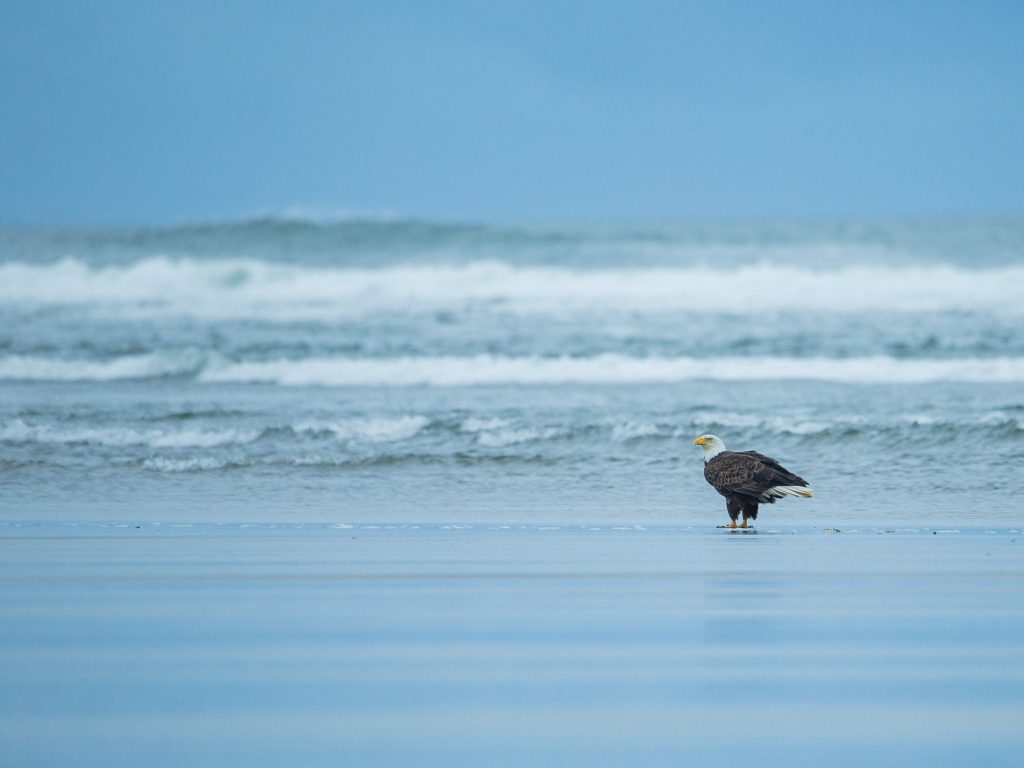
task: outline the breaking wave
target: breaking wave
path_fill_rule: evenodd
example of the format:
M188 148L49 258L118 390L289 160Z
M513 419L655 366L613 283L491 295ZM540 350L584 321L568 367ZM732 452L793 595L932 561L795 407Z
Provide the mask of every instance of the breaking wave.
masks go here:
M548 266L517 266L501 261L481 261L465 264L399 265L375 269L296 266L279 262L237 259L213 260L153 257L122 266L94 267L73 258L39 266L15 261L0 264L0 304L42 306L76 306L120 316L180 316L213 319L257 318L266 321L322 320L392 311L426 311L481 306L514 313L687 312L811 311L830 313L884 312L1024 312L1024 266L966 269L949 265L923 266L870 265L820 269L764 263L723 269L705 267L571 268Z
M89 427L77 428L63 427L51 424L27 424L19 418L0 428L0 441L16 443L25 442L71 444L85 444L122 447L129 446L149 446L157 448L209 448L237 444L252 443L260 437L262 431L229 429L217 430L139 430L126 427Z
M432 386L671 383L700 380L751 381L811 380L841 383L920 383L943 382L1001 383L1024 382L1024 358L912 360L878 356L852 358L740 357L697 358L693 357L635 357L607 354L584 358L562 357L500 357L494 356L368 359L328 358L237 363L208 368L199 375L202 382L266 383L287 386Z
M921 448L947 449L954 442L966 447L985 439L989 445L1018 445L1017 459L1024 422L1018 408L1010 406L970 414L926 413L901 409L886 413L861 414L853 411L791 411L766 415L744 410L694 408L671 414L651 414L649 418L609 417L602 409L578 416L522 414L503 418L468 417L458 412L383 417L301 421L283 427L258 416L248 429L209 426L204 429L160 430L127 427L73 426L61 422L29 423L18 418L0 426L0 445L9 455L0 458L1 465L13 470L32 466L67 465L71 454L60 447L75 448L73 465L136 467L156 473L189 473L280 468L356 469L442 465L457 467L524 464L575 467L588 471L601 462L638 462L671 465L685 459L695 435L710 431L724 436L732 447L771 445L776 450L808 450L810 445L848 457L852 444L856 455L869 455L869 446L885 446L890 455L916 455ZM36 450L42 445L53 447L43 452Z
M228 466L229 462L210 457L190 458L183 459L179 458L154 457L143 462L143 468L149 470L157 472L176 473L206 471L222 469Z
M288 386L433 386L679 383L689 381L813 381L873 384L913 384L947 382L982 383L1024 383L1024 357L913 359L884 356L840 357L727 356L714 357L668 356L636 357L618 354L603 354L586 357L497 356L491 355L382 358L333 357L232 362L191 350L98 360L16 356L0 357L0 381L107 381L161 378L171 376L187 377L202 383L252 383ZM333 429L325 423L317 428Z
M75 427L53 424L30 424L17 418L0 427L0 442L19 443L83 444L119 447L140 446L171 449L186 448L210 448L250 444L269 436L286 432L299 437L323 437L328 440L371 444L401 441L415 436L430 424L430 419L422 416L405 416L390 418L362 418L328 421L303 421L283 427L273 425L244 429L140 429L128 427Z
M207 358L203 353L193 350L181 350L122 356L105 360L52 358L38 356L12 355L0 358L0 380L33 381L106 381L159 378L170 376L196 375L203 367Z
M366 419L303 421L291 428L294 432L326 433L333 438L345 441L356 440L369 443L400 441L415 436L430 424L430 419L423 416L404 416L392 418L378 418Z

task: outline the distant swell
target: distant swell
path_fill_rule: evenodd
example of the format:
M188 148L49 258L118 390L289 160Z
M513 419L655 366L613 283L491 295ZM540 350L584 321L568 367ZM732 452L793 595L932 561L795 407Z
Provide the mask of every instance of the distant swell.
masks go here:
M408 264L376 269L303 267L267 261L235 259L209 261L156 257L117 267L92 267L74 258L39 266L14 261L0 265L0 304L78 306L124 316L175 315L210 319L255 318L271 321L314 320L400 310L430 310L482 305L515 313L583 313L616 311L681 312L815 311L820 312L1024 312L1024 267L965 269L952 266L856 266L821 270L764 263L720 270L706 267L651 267L627 269L575 269L541 266L517 266L497 261L419 266Z
M36 356L14 355L0 358L0 380L29 381L106 381L161 378L168 376L185 376L197 374L205 363L206 357L202 353L188 350L124 356L103 360L51 358Z
M0 426L0 442L19 443L80 444L118 447L137 446L172 449L209 448L250 444L276 433L287 433L294 437L315 437L321 435L330 440L344 443L377 444L401 441L412 437L428 426L429 420L422 416L404 416L400 417L306 421L290 425L243 429L140 429L126 427L73 427L49 424L35 424L16 419Z
M872 446L885 446L886 455L928 446L947 446L955 440L992 445L1005 441L1019 442L1024 432L1020 407L1014 406L957 414L901 409L884 413L859 413L845 406L837 413L833 407L820 412L740 410L697 407L635 419L609 415L601 409L568 419L563 415L527 414L482 418L455 410L444 413L298 420L279 424L268 414L247 418L245 426L210 425L205 428L150 428L143 425L88 425L77 419L39 422L39 416L0 423L0 467L11 470L44 465L79 466L85 460L108 466L135 466L157 473L192 473L235 470L256 467L356 469L435 465L465 466L527 464L594 465L600 458L676 462L681 449L691 450L694 436L711 430L741 445L819 444L825 449L860 455Z
M1024 357L913 359L876 356L842 358L753 356L693 357L634 357L612 353L585 357L493 356L489 355L387 358L316 358L229 362L187 350L174 353L128 356L100 361L17 356L0 357L0 381L109 381L182 376L204 383L259 383L286 386L432 386L673 383L689 381L765 381L810 380L841 383L912 384L942 382L990 383L1024 383Z
M700 358L688 357L654 357L638 358L608 354L586 358L496 357L489 356L385 359L356 359L334 358L238 363L205 370L200 377L201 381L269 383L288 386L404 386L421 385L444 386L497 385L674 383L694 380L755 381L814 380L839 383L1024 382L1024 358L910 360L887 357L831 358L737 357Z
M210 430L138 430L125 427L62 427L50 424L36 425L17 419L0 428L0 441L15 443L86 444L118 447L137 446L148 446L158 448L210 448L229 445L251 443L260 437L259 430L238 430L232 429Z

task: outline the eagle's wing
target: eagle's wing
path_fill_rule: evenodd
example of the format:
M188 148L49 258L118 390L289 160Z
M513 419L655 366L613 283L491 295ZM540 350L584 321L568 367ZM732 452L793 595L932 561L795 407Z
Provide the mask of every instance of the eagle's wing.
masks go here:
M753 451L743 452L727 452L720 454L705 466L705 478L720 492L726 494L740 494L760 498L764 501L769 501L763 495L768 489L779 486L807 486L806 481L782 467L776 460Z
M772 470L771 486L781 485L788 486L806 486L809 484L803 478L788 470L773 458L766 456L755 451L748 451L743 453L756 459Z

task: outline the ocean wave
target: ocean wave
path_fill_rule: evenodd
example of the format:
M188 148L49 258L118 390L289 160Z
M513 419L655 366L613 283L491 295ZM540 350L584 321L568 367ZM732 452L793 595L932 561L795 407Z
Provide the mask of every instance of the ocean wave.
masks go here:
M13 471L28 467L67 464L69 452L36 451L36 443L89 446L87 451L76 451L72 460L78 467L84 459L96 466L140 467L153 472L172 473L283 468L365 469L424 465L481 466L525 464L574 465L591 470L596 462L678 463L692 451L692 438L707 431L721 435L733 449L765 446L777 451L819 449L863 456L884 445L891 456L930 447L946 450L956 443L965 449L981 440L990 445L1006 444L1020 446L1024 419L1002 410L931 414L909 411L872 414L775 413L758 415L748 412L696 410L644 420L609 417L597 412L582 418L462 418L440 414L366 420L357 437L343 439L334 432L310 431L302 421L288 428L259 423L250 430L186 430L179 433L156 433L124 428L68 428L58 423L27 424L18 419L0 427L0 445L5 449L0 464ZM341 432L352 436L361 420L354 418Z
M635 356L608 353L585 357L497 356L491 355L379 358L325 357L232 362L219 357L186 350L97 360L17 356L0 357L0 381L101 381L134 380L179 376L209 384L254 383L293 386L433 386L677 383L691 381L813 381L867 384L918 384L942 382L987 383L1024 383L1024 357L914 359L885 356L841 357L729 356L706 357L680 356ZM303 429L332 431L343 437L359 425L310 421ZM396 427L400 433L407 428L423 429L419 422L399 421ZM486 426L466 424L466 431L482 431ZM384 440L390 426L382 426Z
M779 434L804 435L820 434L833 431L837 428L844 430L861 428L867 421L865 417L857 415L838 416L826 420L814 418L773 416L768 418L748 413L718 412L702 412L690 417L693 425L699 427L723 427L733 429L757 429ZM902 421L909 417L901 417Z
M142 466L145 469L157 472L173 473L194 472L217 470L228 467L230 462L209 457L189 458L178 458L154 457L144 461Z
M504 429L511 426L511 422L507 419L498 417L483 419L474 417L464 420L460 425L460 430L469 433L478 433L487 432Z
M551 465L558 463L535 452L524 454L502 453L471 453L460 451L453 453L417 453L403 452L385 453L369 456L325 456L316 454L310 455L267 457L238 457L231 459L222 459L210 456L185 458L157 456L141 461L142 468L153 472L170 473L279 468L291 468L357 470L424 465L455 464L461 466Z
M856 266L816 269L766 263L727 268L687 267L569 269L564 267L520 266L494 261L464 264L400 265L374 269L311 267L257 260L207 260L154 257L121 266L92 267L74 258L42 265L13 262L0 263L0 304L19 306L77 306L122 317L181 316L208 319L260 319L266 321L329 320L381 312L450 310L471 307L522 314L635 312L744 313L756 311L810 311L826 313L886 312L1024 312L1024 266L968 269L946 265L924 266Z
M57 424L30 424L18 418L0 426L0 441L14 443L86 444L121 447L142 446L157 448L211 448L254 443L270 436L285 433L292 438L321 435L345 443L371 444L396 442L412 438L430 424L430 419L422 416L406 416L391 418L361 418L345 420L302 421L283 427L273 425L244 429L137 429L129 427L73 427Z
M415 436L430 424L430 419L423 416L402 416L391 418L364 418L344 420L307 420L298 423L291 429L296 432L325 433L334 438L346 441L354 441L374 443L401 441Z
M1017 434L1024 431L1024 420L1000 410L976 414L972 417L955 418L930 414L908 413L866 416L861 414L839 414L828 416L761 416L749 413L733 412L702 412L691 415L687 420L694 430L707 431L728 430L750 434L762 434L799 437L857 438L864 435L902 435L908 438L919 436L929 439L941 436L945 439L958 433L981 434L992 436ZM685 429L674 434L678 437L688 433Z
M463 421L456 427L459 433L473 435L475 442L481 446L491 448L500 448L513 445L561 438L569 435L570 431L562 427L548 426L541 427L525 424L517 424L507 419L495 417L487 419L470 418Z
M160 378L172 376L195 376L206 363L207 355L195 350L177 350L135 355L128 355L107 359L72 359L19 355L11 355L0 358L0 380L31 381L109 381Z
M126 427L64 427L52 424L28 424L19 418L0 427L0 441L16 443L90 444L116 447L137 446L148 446L156 448L208 448L251 443L259 439L263 431L256 429L245 430L233 429L211 430L192 429L182 430L148 430L142 431Z
M981 358L914 360L877 356L852 358L742 357L635 357L607 354L584 358L562 357L503 357L491 356L369 359L331 358L246 362L209 367L198 376L202 382L265 383L289 386L419 386L675 383L702 380L735 381L772 381L809 380L840 383L887 384L914 384L939 382L1000 383L1024 382L1024 358Z
M663 435L663 428L656 424L629 421L613 425L611 433L613 440L620 442L627 442L638 439Z
M524 427L513 429L502 429L480 432L476 439L480 445L489 448L502 448L519 444L550 440L563 437L569 433L565 430L555 427L544 427L540 428Z
M1024 221L1021 217L953 217L922 219L785 221L699 221L656 224L516 225L508 223L410 217L386 210L360 211L314 207L293 207L279 212L261 211L245 217L187 222L161 227L91 229L0 229L0 254L98 255L105 260L161 254L285 258L380 261L381 256L437 254L478 258L483 254L509 254L617 262L642 255L679 260L683 258L717 261L739 257L791 256L814 262L834 255L839 259L874 257L887 261L915 259L925 263L951 258L995 260L1018 257Z

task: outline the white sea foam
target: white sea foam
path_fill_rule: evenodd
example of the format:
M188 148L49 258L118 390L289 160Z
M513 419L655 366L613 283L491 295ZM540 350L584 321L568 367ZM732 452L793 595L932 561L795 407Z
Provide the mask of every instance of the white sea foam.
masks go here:
M987 425L998 425L1011 426L1017 429L1024 429L1024 419L1012 415L1002 410L987 412L981 419L981 423Z
M262 432L258 430L243 430L228 429L224 430L186 430L171 432L159 432L141 433L145 443L157 447L177 448L196 447L213 447L234 444L246 444L257 440Z
M314 432L325 431L333 433L340 440L367 442L392 442L411 438L424 429L429 423L429 419L422 416L404 416L392 418L373 418L361 419L304 421L295 425L296 431L309 431Z
M692 423L699 428L718 427L737 429L765 429L776 433L806 436L824 433L836 428L857 428L868 422L867 418L859 414L837 414L827 419L808 419L793 415L779 415L766 417L749 413L733 412L701 412L694 414L691 418ZM899 416L895 421L900 424L911 423L907 416ZM874 424L882 423L875 418Z
M153 471L174 473L204 471L220 469L226 466L226 462L209 457L190 458L184 459L160 457L153 457L143 462L143 468Z
M509 427L511 423L507 419L497 418L484 419L474 418L470 418L461 423L461 430L465 432L474 433L479 432L500 430Z
M660 432L656 424L629 421L623 423L615 424L612 429L612 438L619 442L625 442L634 439L656 435Z
M161 352L137 355L129 355L104 360L51 358L38 356L10 355L0 358L0 380L47 381L107 381L131 379L157 378L166 376L195 374L203 365L206 357L193 349L174 352Z
M518 444L553 439L565 434L563 430L554 427L538 428L525 427L516 429L500 429L480 432L476 439L479 444L486 447L498 448Z
M763 422L762 418L754 414L730 412L701 412L693 415L693 424L704 426L718 425L739 428L746 428L760 426Z
M510 421L500 418L481 419L477 418L468 418L460 426L460 431L475 435L476 442L482 446L497 448L523 443L553 439L566 435L566 431L558 427L542 427L514 426Z
M0 441L19 443L29 442L59 444L86 444L122 447L143 445L158 448L205 448L236 444L246 444L254 441L261 435L259 430L200 430L190 429L173 431L151 430L142 431L124 427L65 427L46 424L26 424L22 419L16 419L0 427Z
M40 266L11 261L0 266L0 304L77 305L120 316L180 315L207 318L256 318L273 321L328 319L374 312L489 307L516 313L541 313L631 311L748 312L753 308L769 311L874 312L969 311L1024 312L1024 267L967 269L951 266L856 266L826 269L767 264L721 269L703 267L612 269L574 269L539 266L515 266L502 262L418 266L410 265L373 269L314 268L254 260L201 260L158 257L118 267L91 267L73 258Z
M773 424L778 431L796 435L812 435L826 432L833 427L833 423L822 421L798 421L787 425Z
M128 356L99 361L17 356L0 357L0 380L51 381L100 381L129 380L173 375L192 376L205 383L267 383L288 386L447 386L515 384L644 383L669 383L700 380L743 381L812 380L855 383L928 383L933 382L1024 383L1024 357L913 359L876 356L843 358L750 356L696 357L632 357L613 353L586 357L512 357L491 355L383 358L311 358L244 362L207 361L193 353ZM331 430L344 439L360 437L374 440L373 430L380 430L379 439L401 439L407 430L417 431L425 426L420 417L404 417L396 421L354 422L305 422L296 428ZM475 433L492 427L469 419L461 429ZM715 421L715 414L706 414L707 421ZM390 431L396 430L399 438L391 438ZM729 426L749 426L738 422Z
M1024 382L1024 358L902 359L879 356L851 358L735 357L700 358L686 357L635 357L608 354L585 358L501 357L492 356L366 359L323 358L236 363L207 368L199 377L206 382L260 382L291 386L341 386L422 385L445 386L518 384L522 385L598 383L673 383L697 380L748 381L812 380L855 383Z
M963 417L952 419L917 413L907 413L891 415L873 414L870 418L860 414L837 414L821 419L806 419L793 415L763 417L747 413L734 412L698 413L690 417L690 421L696 428L703 429L711 426L738 429L759 429L781 434L803 435L817 435L837 429L875 429L879 427L949 428L954 429L969 428L973 426L1021 428L1024 422L1001 411L992 411L969 418ZM676 433L677 437L687 435L686 431Z

